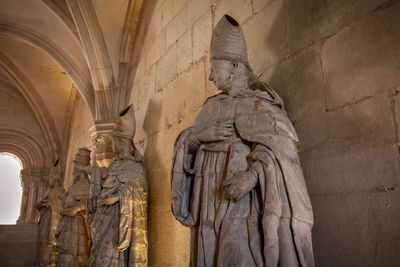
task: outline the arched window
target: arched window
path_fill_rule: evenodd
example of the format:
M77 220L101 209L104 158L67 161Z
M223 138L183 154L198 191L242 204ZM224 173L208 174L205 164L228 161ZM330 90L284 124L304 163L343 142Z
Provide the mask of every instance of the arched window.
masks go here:
M23 166L19 158L12 154L8 153L0 153L0 224L16 224L16 222L20 213L21 200L22 196L22 190L20 176L20 172Z

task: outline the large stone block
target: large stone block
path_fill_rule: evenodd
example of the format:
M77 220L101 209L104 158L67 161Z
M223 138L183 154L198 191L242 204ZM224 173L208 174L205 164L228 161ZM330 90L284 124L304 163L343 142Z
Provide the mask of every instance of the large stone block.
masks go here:
M156 63L165 53L166 49L166 31L162 31L155 39L153 43L151 44L146 52L146 69L147 69L152 65Z
M185 115L185 108L186 104L185 97L185 91L188 86L188 80L187 82L188 74L184 73L180 76L167 86L163 93L163 102L161 118L162 127L165 129L169 129L172 126L177 124L182 120Z
M315 224L313 230L313 242L315 261L316 266L336 267L339 266L374 266L374 249L373 238L368 227L368 223L370 219L367 194L351 194L349 195L336 195L312 197L312 203L314 212Z
M213 1L214 0L200 0L202 1L196 0L188 0L188 11L187 15L188 21L187 21L189 26L190 26L208 9L209 9Z
M187 79L187 85L184 92L185 96L187 113L194 112L201 108L205 100L205 66L203 61L198 62L200 63L195 64L189 68Z
M316 114L303 121L296 123L295 127L300 139L302 157L309 158L321 157L327 155L339 155L352 149L356 149L380 146L390 144L394 144L395 138L395 134L392 111L392 108L390 104L391 100L386 94L383 94L355 104L327 112L323 114Z
M307 160L301 158L303 170L309 190L311 195L335 194L357 192L366 192L381 187L389 187L400 183L400 164L397 147L393 144L389 145L368 147L364 149L349 150L339 154L327 155Z
M192 32L193 31L189 30L187 32L178 39L177 43L178 63L177 70L178 74L182 72L187 70L192 63Z
M373 234L376 239L375 253L377 262L374 266L398 266L400 259L400 255L399 251L400 245L400 224L397 223L400 216L400 206L397 204L400 203L400 191L398 186L387 188L383 188L380 192L372 193L370 197L370 204L372 208L372 217L370 221L373 229Z
M248 48L249 62L255 72L258 73L270 66L281 60L285 57L286 49L286 40L285 27L286 21L285 19L284 0L276 0L269 5L259 13L255 15L242 26L245 35Z
M170 173L170 169L166 168L155 168L151 167L148 171L148 184L150 189L149 200L154 208L158 210L171 211L171 192ZM156 151L152 151L153 153Z
M143 122L143 129L145 132L147 136L148 136L152 135L160 130L161 123L160 119L161 119L160 113L161 114L162 101L162 97L161 93L155 93L148 102Z
M190 229L179 224L172 215L171 211L155 211L151 210L149 224L149 266L169 266L184 267L189 266L190 252Z
M69 138L68 149L67 153L66 158L64 181L64 187L67 188L73 183L72 169L72 163L75 154L79 148L85 146L94 152L93 143L90 136L89 129L93 124L93 119L88 108L88 107L83 98L80 94L77 94L72 113L72 118L71 118Z
M174 143L176 139L180 133L184 128L182 124L176 124L167 129L164 129L158 133L152 136L151 153L150 157L152 158L151 165L151 169L157 169L164 168L170 170L172 164Z
M149 69L143 72L141 77L138 77L139 82L138 93L138 103L137 107L139 108L140 107L149 100L151 96L155 91L156 70L156 65L152 65Z
M225 14L227 14L235 18L240 24L244 21L248 19L252 16L252 1L250 0L220 0L216 2L215 13L215 22L218 22L221 17Z
M400 83L400 77L399 73L400 65L400 51L397 46L400 42L400 33L394 25L400 25L400 3L390 7L390 8L372 13L358 22L346 28L326 41L323 47L322 56L323 67L326 79L326 84L328 108L331 108L354 102L364 97L373 95L388 89L398 87Z
M176 78L177 72L177 46L175 45L170 48L170 49L159 61L157 64L156 85L156 90L163 90L165 86L169 83L175 78Z
M176 42L179 37L185 32L186 28L186 13L187 9L183 7L180 11L167 26L166 45L167 49Z
M149 252L150 266L180 266L184 267L189 265L190 246L190 229L181 225L173 216L171 209L170 177L170 173L169 169L160 169L149 172L149 221L148 225L149 241Z
M297 51L322 38L333 34L343 27L356 21L368 12L374 9L386 0L356 0L352 1L344 0L329 1L311 0L304 1L292 0L288 0L287 3L288 29L288 40L290 53Z
M212 16L211 9L209 9L196 23L193 27L193 62L196 62L203 57L206 53L206 52L210 50L210 45L212 33Z
M166 169L170 170L172 162L173 156L173 150L175 141L180 132L187 127L187 124L183 123L184 119L182 118L177 122L167 127L162 126L160 130L148 137L147 145L144 153L146 161L147 166L149 170ZM164 118L164 115L160 116Z
M146 18L148 22L148 26L144 42L144 47L146 50L153 44L156 37L160 35L162 28L162 20L161 7L153 9L152 13L147 17Z
M161 14L162 18L161 22L162 28L165 28L172 19L174 15L173 8L173 0L166 0L162 5L161 10Z
M325 107L325 96L323 88L323 77L320 62L320 46L313 46L290 58L276 65L266 72L266 77L260 77L265 80L269 80L269 84L276 90L279 95L283 98L287 112L292 122L295 122L303 120L313 114L323 114Z

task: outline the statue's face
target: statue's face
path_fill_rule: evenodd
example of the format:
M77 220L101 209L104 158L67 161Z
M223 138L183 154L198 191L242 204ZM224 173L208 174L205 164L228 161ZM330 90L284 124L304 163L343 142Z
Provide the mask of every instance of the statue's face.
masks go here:
M214 82L214 83L218 89L224 92L228 92L231 87L232 83L231 78L232 72L234 68L232 63L230 61L224 60L216 60L212 59L211 62L211 70L209 78L209 80Z

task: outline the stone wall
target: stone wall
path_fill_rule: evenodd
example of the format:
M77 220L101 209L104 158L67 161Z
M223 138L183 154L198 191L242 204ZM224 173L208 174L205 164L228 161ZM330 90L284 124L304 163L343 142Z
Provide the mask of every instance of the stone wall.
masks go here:
M284 98L289 115L299 135L302 144L300 155L315 214L313 237L316 266L392 266L399 261L400 231L399 187L400 167L398 126L400 118L399 89L400 51L398 46L400 39L399 22L400 2L395 0L345 0L331 1L309 0L160 0L146 1L134 52L134 69L132 73L132 92L129 100L135 104L137 123L136 145L145 155L150 187L149 230L150 266L188 266L189 254L190 230L176 222L171 212L170 195L170 169L174 142L179 132L190 125L206 98L217 93L216 88L208 80L209 68L209 45L213 27L224 13L230 14L240 22L247 38L250 63L255 71Z
M0 251L1 267L19 267L23 266L28 267L34 266L37 258L38 246L38 224L23 224L21 225L0 225Z
M87 147L93 151L91 139L89 130L93 124L93 120L91 116L90 111L87 105L81 95L78 92L73 106L71 118L68 149L66 155L65 171L64 182L64 187L67 188L73 184L72 170L73 166L73 161L77 152L79 148L83 147Z

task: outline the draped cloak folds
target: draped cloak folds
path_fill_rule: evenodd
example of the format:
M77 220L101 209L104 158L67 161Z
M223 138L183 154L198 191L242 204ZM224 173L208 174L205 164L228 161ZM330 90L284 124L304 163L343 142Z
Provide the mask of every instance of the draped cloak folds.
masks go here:
M61 210L62 210L62 200L58 197L63 194L64 190L61 186L54 186L47 190L47 191L39 202L37 208L40 214L39 221L39 251L38 256L40 256L38 266L55 266L57 259L57 254L55 253L56 239L55 234L59 223ZM47 202L47 206L45 205Z
M255 90L248 90L234 97L224 94L220 94L208 99L195 121L194 126L183 131L178 137L175 144L172 171L172 209L175 216L181 223L192 228L191 266L314 266L311 237L313 218L312 208L298 157L298 138L290 121L287 117L280 97L266 85L267 91ZM190 147L190 135L194 127L208 125L216 120L233 121L237 135L225 141L203 144L194 152ZM237 171L247 171L257 174L258 184L244 198L237 202L227 200L223 195L223 181Z
M96 203L89 204L89 206L96 206L91 224L92 239L93 243L90 254L89 262L87 266L115 267L132 266L143 267L148 265L147 258L147 183L144 166L142 161L132 156L114 158L109 167L104 172L104 177L92 177L92 179L105 179L101 182L99 195L89 198ZM118 197L118 201L111 205L97 206L98 202L113 196Z
M76 266L74 267L86 266L88 260L90 248L90 232L86 223L86 213L89 183L88 178L80 178L80 179L70 186L70 187L63 197L63 209L72 209L79 210L74 216L64 215L61 218L57 230L57 240L56 251L59 253L56 266L69 266L67 267Z

